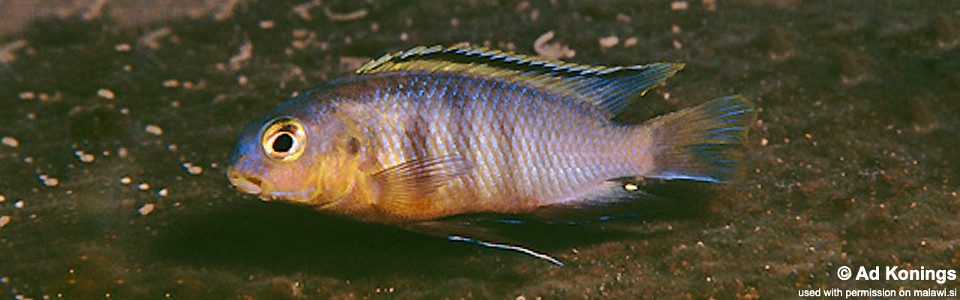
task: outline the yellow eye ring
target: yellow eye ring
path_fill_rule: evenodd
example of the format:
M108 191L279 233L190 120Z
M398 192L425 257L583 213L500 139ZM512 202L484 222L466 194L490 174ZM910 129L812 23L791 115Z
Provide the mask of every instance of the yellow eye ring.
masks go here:
M302 154L305 147L306 139L306 134L302 125L297 119L290 117L280 117L267 124L262 131L261 140L261 144L264 154L272 160L277 161L291 161L296 159Z

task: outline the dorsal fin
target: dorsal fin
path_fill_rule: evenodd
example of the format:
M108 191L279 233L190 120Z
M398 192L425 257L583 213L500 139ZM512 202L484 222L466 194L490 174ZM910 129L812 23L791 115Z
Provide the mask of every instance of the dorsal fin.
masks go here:
M509 80L533 85L553 93L581 100L594 105L609 118L619 115L627 105L631 99L641 96L661 82L672 76L685 66L680 63L655 63L644 65L622 66L592 66L545 59L480 47L458 46L447 48L440 46L418 47L408 50L385 55L369 62L357 70L357 74L369 74L385 72L414 71L455 73L468 74L483 77L497 77Z

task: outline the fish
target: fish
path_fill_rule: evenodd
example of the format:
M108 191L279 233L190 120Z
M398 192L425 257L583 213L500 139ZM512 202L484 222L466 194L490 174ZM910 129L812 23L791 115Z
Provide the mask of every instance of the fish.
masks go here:
M685 64L664 62L625 66L593 66L546 59L487 48L462 45L422 47L387 54L360 67L354 75L331 80L297 95L244 127L228 165L227 178L238 191L269 201L292 203L366 222L396 225L431 224L447 217L480 213L519 215L551 210L576 211L637 200L645 195L633 182L624 183L623 178L678 180L725 183L738 177L739 152L757 115L752 102L739 95L723 97L635 124L614 121L639 98L683 69ZM515 247L450 234L450 240L472 242L486 246Z

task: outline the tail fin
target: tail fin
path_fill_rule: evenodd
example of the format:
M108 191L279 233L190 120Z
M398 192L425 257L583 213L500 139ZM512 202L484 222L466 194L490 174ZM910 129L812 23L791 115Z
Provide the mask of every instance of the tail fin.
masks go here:
M645 177L668 179L685 179L721 183L728 181L736 175L737 155L733 147L740 145L746 140L748 129L756 119L756 113L751 103L741 96L730 96L717 99L652 120L645 124L652 134L653 169Z

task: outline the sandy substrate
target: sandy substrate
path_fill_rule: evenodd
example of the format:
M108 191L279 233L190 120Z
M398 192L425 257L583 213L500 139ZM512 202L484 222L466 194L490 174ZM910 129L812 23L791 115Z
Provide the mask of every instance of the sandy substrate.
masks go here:
M957 280L913 279L841 280L841 268L951 270L960 264L960 185L960 141L960 1L725 1L519 2L515 3L350 1L44 1L0 1L0 297L129 299L170 297L191 299L360 298L692 298L745 299L798 297L801 291L851 290L920 291L958 288ZM734 93L755 100L760 113L744 152L742 181L733 184L653 183L644 187L676 201L664 206L650 206L642 218L587 226L547 225L497 226L513 239L556 256L568 265L561 269L519 254L459 244L391 228L340 220L296 207L264 203L233 191L222 173L242 126L295 93L331 78L347 75L371 57L420 45L454 45L461 41L588 64L618 65L662 61L685 62L687 69L642 99L619 121L635 122Z

